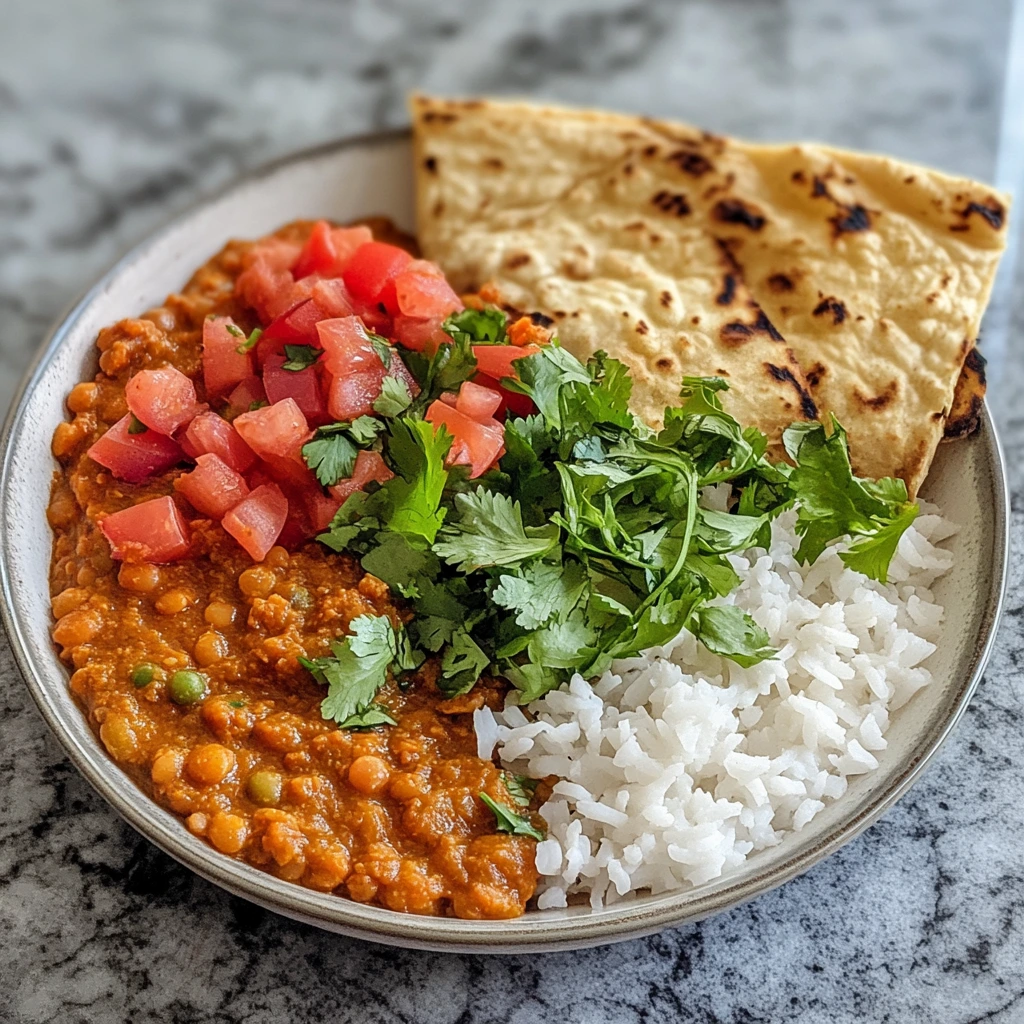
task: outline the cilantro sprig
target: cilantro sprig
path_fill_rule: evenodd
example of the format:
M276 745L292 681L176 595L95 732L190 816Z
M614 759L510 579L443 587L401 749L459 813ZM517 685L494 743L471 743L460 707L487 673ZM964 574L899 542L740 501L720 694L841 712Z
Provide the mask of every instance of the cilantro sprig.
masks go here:
M537 412L505 421L505 452L496 468L472 481L464 468L445 464L453 438L422 419L428 404L476 373L472 346L504 340L504 315L495 310L465 310L443 324L452 341L429 356L410 352L405 359L421 390L406 403L404 393L383 396L376 414L313 439L307 458L324 481L342 470L358 446L374 445L396 476L372 492L350 495L320 540L331 549L350 553L408 603L414 615L408 627L406 663L435 654L439 660L438 687L449 696L468 692L484 674L506 678L524 704L567 682L574 673L597 676L615 661L667 643L686 628L710 651L749 667L774 656L768 635L745 611L723 601L739 583L728 554L769 544L772 518L795 506L802 561L813 561L835 539L853 538L841 557L851 567L883 582L900 537L917 513L901 481L858 479L850 467L846 435L838 423L799 423L787 430L784 443L792 463L770 461L768 437L737 422L721 404L729 383L719 378L684 378L678 405L665 411L664 427L656 433L628 410L632 383L625 365L598 352L584 364L554 342L512 363L516 375L502 384L531 398ZM401 661L398 641L369 657L376 680ZM703 506L702 489L724 483L732 489L728 512ZM350 716L373 701L367 684L356 705L339 707ZM369 648L358 630L342 649Z

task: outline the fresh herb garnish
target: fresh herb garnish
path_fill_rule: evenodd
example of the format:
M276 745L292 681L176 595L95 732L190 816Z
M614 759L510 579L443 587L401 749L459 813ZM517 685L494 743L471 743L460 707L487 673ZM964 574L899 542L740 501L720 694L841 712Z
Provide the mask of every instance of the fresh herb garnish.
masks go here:
M245 338L244 332L239 328L233 324L227 324L226 329L229 334L235 337L241 338Z
M846 565L882 580L899 538L917 513L900 481L867 481L852 475L845 436L838 424L801 423L786 432L785 445L795 465L769 462L766 435L737 423L720 402L728 382L718 378L685 378L679 406L666 410L663 429L656 433L629 412L631 381L624 365L598 352L584 365L555 342L513 363L518 378L504 384L532 398L538 413L505 422L505 453L495 469L472 481L462 467L444 465L453 438L420 418L427 404L476 373L471 346L503 337L495 311L464 311L445 322L453 340L429 356L410 352L406 360L423 391L406 408L359 426L360 444L374 444L396 476L371 494L355 492L319 539L335 551L348 551L408 602L414 613L406 643L415 657L440 656L439 687L448 695L466 693L483 674L506 678L524 704L567 682L575 672L593 678L618 660L667 643L686 628L709 650L747 667L774 656L767 633L747 613L722 601L740 582L728 554L769 544L772 518L795 506L801 559L814 560L829 542L851 535ZM732 489L728 512L703 506L702 489L725 483Z
M361 728L371 724L367 719L377 693L386 682L388 669L399 656L399 640L388 618L381 616L361 615L350 623L352 635L334 641L331 645L332 655L314 659L298 658L300 664L309 671L318 682L328 686L328 693L321 705L322 716L349 727L350 720Z
M468 308L449 316L441 325L441 329L452 338L456 344L468 342L474 344L505 344L507 318L502 310L495 308L487 308L480 310Z
M136 435L145 433L148 429L144 423L136 417L134 413L131 416L127 432L130 435Z
M529 837L539 841L544 839L544 834L534 827L530 820L491 798L488 794L482 792L478 794L481 801L494 813L496 820L496 828L498 832Z
M407 382L401 378L387 375L383 380L381 393L372 406L379 415L389 418L396 417L409 408L412 402L412 397Z
M258 342L263 333L263 329L258 327L253 329L249 337L236 347L237 354L244 354L253 349ZM237 328L233 329L229 324L228 331L236 336L244 338L244 334Z
M528 807L540 781L527 776L503 771L502 778L507 790L518 806Z
M357 448L346 435L346 426L342 424L333 424L318 429L313 439L302 446L301 452L304 460L322 485L328 487L352 475L358 452Z
M284 349L286 360L282 365L282 369L293 372L299 372L312 366L323 354L323 350L307 344L298 345L292 344L285 344Z
M253 401L249 404L248 411L254 411L263 408L268 407L270 403L266 400L262 400L258 399Z
M385 430L385 424L379 419L365 414L355 419L351 424L348 430L349 435L356 444L363 446L372 444L378 435Z

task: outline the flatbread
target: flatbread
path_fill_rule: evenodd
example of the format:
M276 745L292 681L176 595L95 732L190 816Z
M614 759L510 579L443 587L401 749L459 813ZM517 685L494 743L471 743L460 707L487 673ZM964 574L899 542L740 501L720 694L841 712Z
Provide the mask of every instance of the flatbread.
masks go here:
M493 101L441 101L418 97L413 100L420 243L462 289L493 281L512 305L552 316L563 344L581 356L601 347L629 364L636 380L636 412L656 424L684 374L720 374L734 385L726 400L735 416L777 438L791 420L833 412L850 432L853 461L861 474L901 476L916 493L952 413L957 434L965 431L963 409L977 416L980 377L963 366L973 347L1006 237L1007 199L984 186L886 158L812 146L757 146L711 136L686 126L617 115ZM969 400L954 403L954 392L962 371Z
M661 145L660 136L637 121L584 112L546 111L537 119L532 108L484 104L456 105L417 101L418 231L425 254L440 263L456 288L467 292L494 280L508 304L524 311L542 311L554 320L560 341L580 358L602 348L629 365L634 380L633 409L651 424L660 424L665 406L677 404L683 375L712 374L729 378L732 387L723 400L734 416L765 431L778 450L782 430L795 420L816 418L817 411L795 357L736 274L729 253L662 188L657 166L633 160L631 154Z

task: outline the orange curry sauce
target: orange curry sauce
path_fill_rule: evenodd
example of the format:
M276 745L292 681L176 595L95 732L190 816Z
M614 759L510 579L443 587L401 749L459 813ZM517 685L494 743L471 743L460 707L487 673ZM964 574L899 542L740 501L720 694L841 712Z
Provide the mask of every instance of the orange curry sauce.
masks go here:
M498 767L477 757L471 711L485 701L500 701L500 692L480 686L467 697L448 702L432 682L437 669L429 662L404 693L391 683L380 695L399 725L360 732L341 730L319 714L324 691L295 660L327 654L330 643L361 613L407 618L381 581L363 573L357 562L310 542L292 553L278 546L258 565L215 523L201 520L178 498L192 522L195 555L188 560L162 565L113 561L98 522L103 516L156 496L170 495L180 468L136 486L117 480L85 454L93 442L127 412L124 385L136 371L171 364L194 379L202 401L201 364L202 321L211 313L229 315L247 331L258 324L233 293L248 242L231 242L161 307L103 330L98 339L100 373L72 390L67 401L74 418L57 426L51 447L60 464L47 516L55 536L50 581L56 641L71 672L70 688L106 749L132 781L218 850L303 886L400 911L471 918L512 918L522 913L535 888L534 841L496 832L494 814L477 798L480 792L508 801ZM202 671L209 682L206 698L182 707L169 700L168 679L181 668ZM131 674L141 662L157 667L153 681L137 688ZM311 227L304 222L281 229L280 236L301 242Z

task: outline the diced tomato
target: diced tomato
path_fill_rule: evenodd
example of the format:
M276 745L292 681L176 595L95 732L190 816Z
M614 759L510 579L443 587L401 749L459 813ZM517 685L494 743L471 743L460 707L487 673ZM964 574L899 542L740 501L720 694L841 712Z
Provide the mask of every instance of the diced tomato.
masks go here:
M351 421L362 415L372 415L374 411L373 405L380 396L384 379L386 375L382 364L378 368L355 373L348 373L332 378L328 399L328 410L333 419Z
M328 316L313 299L307 298L298 305L273 320L265 330L260 340L261 346L264 342L277 341L296 343L318 344L317 324Z
M292 397L309 423L318 426L328 421L327 406L320 380L320 372L316 363L298 371L282 369L286 360L284 355L270 354L266 359L263 369L263 382L269 402L273 404Z
M190 541L188 527L172 497L165 496L149 500L107 516L100 523L100 528L110 544L112 557L121 560L143 562L169 562L185 557L190 551Z
M242 257L243 268L247 269L258 261L262 261L275 270L290 270L295 264L303 247L298 243L271 236L257 243L246 253Z
M404 381L409 389L410 395L414 398L420 394L420 387L397 350L392 349L390 366L388 372L388 376L396 377Z
M385 288L413 259L408 252L395 246L380 242L372 241L361 246L353 255L342 275L349 292L356 300L371 304L383 302L391 314L396 313L394 294L394 286L390 290L390 295L384 295Z
M365 326L358 316L321 320L316 327L320 344L326 352L322 360L327 370L336 376L365 372L369 370L383 370L383 364L367 333Z
M174 486L200 513L218 520L249 494L249 488L242 476L214 454L203 454L197 457L197 466L193 471L176 478Z
M352 300L341 278L329 278L317 282L313 290L312 299L323 312L327 318L338 318L351 316L354 312Z
M295 283L290 271L285 268L273 266L264 258L255 258L236 280L235 293L258 313L261 322L266 323L295 304L291 299L291 291Z
M223 517L222 526L250 555L255 561L262 561L279 537L288 516L289 504L281 490L276 484L265 484L255 489Z
M255 453L265 460L286 460L303 464L301 448L312 436L305 417L294 399L287 398L274 404L238 416L232 423L242 438Z
M499 381L504 377L512 377L516 376L512 365L513 361L531 356L540 352L540 347L533 345L518 346L506 345L477 345L472 347L479 371Z
M133 483L138 483L152 476L160 474L178 464L185 457L182 449L174 440L152 430L147 430L134 434L128 433L133 419L130 415L126 415L106 431L90 448L88 454L96 462L110 471L115 477Z
M443 318L454 312L464 309L462 302L442 275L425 272L418 268L422 266L433 267L423 261L415 261L394 278L396 297L397 311L406 316L417 318Z
M439 396L439 400L452 407L456 407L458 402L458 395L453 392L444 392Z
M435 317L423 319L399 315L394 318L391 337L406 348L432 355L441 344L451 343L451 337L440 328L445 317Z
M492 420L501 403L501 396L493 390L470 381L464 381L460 388L455 407L462 413L470 418L481 422Z
M212 412L205 412L196 417L189 425L182 439L182 443L190 457L195 459L206 454L214 454L229 467L238 473L244 473L256 463L257 459L255 454L238 433L233 424Z
M479 477L493 466L504 450L504 433L502 425L492 420L486 423L480 423L441 401L435 400L427 410L426 420L436 426L444 425L456 441L449 458L449 463L464 454L459 442L467 447L472 478Z
M239 345L245 340L245 336L230 317L215 316L206 318L203 325L203 370L205 387L208 396L215 396L231 390L253 372L252 353L238 351Z
M373 237L371 229L363 224L350 227L333 228L331 232L332 240L336 254L336 261L330 272L330 276L337 276L343 273L351 260L352 256L364 245L372 241Z
M131 412L146 426L165 436L171 436L207 407L197 402L195 388L192 380L171 365L152 370L142 370L129 379L125 388L126 401Z
M260 462L258 467L261 480L265 478L266 482L275 482L286 488L290 495L297 489L301 490L319 485L315 475L304 463L297 460L288 458L271 457ZM254 485L256 478L250 473L250 486ZM298 450L301 454L301 445Z
M342 502L357 490L365 489L366 484L372 481L382 484L394 478L394 474L387 466L379 452L361 450L357 456L351 477L342 480L329 488L330 495Z
M484 374L478 373L472 378L474 382L497 392L500 398L500 404L495 415L497 419L502 419L509 414L518 417L525 417L530 415L536 410L533 401L527 396L517 392L513 392L501 386L497 380Z
M235 415L250 411L253 404L267 401L266 393L262 382L259 377L254 375L243 380L231 393L228 400L230 412Z
M304 495L304 500L306 515L310 525L312 533L320 533L327 530L342 503L341 499L323 494L322 490L317 489Z
M293 275L297 281L311 274L328 274L336 264L337 254L333 239L331 225L324 219L315 223L307 240L292 270Z

